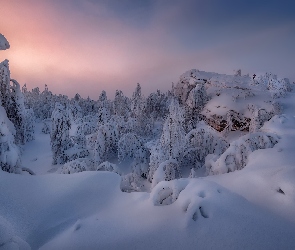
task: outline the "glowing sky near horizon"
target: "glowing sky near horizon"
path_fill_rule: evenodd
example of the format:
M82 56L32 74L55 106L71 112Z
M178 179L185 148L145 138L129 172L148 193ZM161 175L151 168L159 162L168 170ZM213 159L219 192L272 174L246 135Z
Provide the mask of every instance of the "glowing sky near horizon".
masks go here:
M46 83L54 93L68 94L71 98L75 93L97 99L102 90L106 90L109 97L113 97L116 89L121 89L129 97L139 81L146 96L157 89L168 91L172 82L176 82L181 74L192 68L208 71L232 74L234 70L241 68L243 73L260 73L268 71L275 73L282 77L288 77L291 81L295 81L295 26L294 1L276 1L202 0L141 0L65 0L61 1L55 0L2 0L0 4L0 33L4 34L10 44L10 49L0 53L0 62L6 58L10 60L11 77L19 81L22 86L25 82L29 89L38 87L43 90Z

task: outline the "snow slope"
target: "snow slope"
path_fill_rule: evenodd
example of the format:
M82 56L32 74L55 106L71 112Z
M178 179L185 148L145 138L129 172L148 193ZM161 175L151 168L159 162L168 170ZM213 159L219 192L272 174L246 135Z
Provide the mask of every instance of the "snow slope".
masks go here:
M35 140L29 142L25 145L22 156L22 167L25 167L31 169L34 173L38 175L41 174L46 174L50 172L55 172L58 166L59 165L52 165L52 153L50 143L50 136L49 134L45 134L41 132L42 127L42 123L36 123L36 127L35 130L36 136Z
M28 242L32 249L175 249L238 249L295 249L295 239L293 235L295 225L283 219L252 204L244 198L210 181L199 179L183 179L160 183L162 186L150 194L146 193L122 193L119 188L120 182L119 176L113 173L101 172L86 172L70 175L58 175L54 174L39 176L24 176L8 174L0 171L0 190L7 190L0 193L0 200L5 206L0 206L0 213L13 227L15 235ZM163 190L169 190L167 187L176 192L183 189L180 193L177 200L170 205L159 206L157 202L167 198L166 204L173 202Z

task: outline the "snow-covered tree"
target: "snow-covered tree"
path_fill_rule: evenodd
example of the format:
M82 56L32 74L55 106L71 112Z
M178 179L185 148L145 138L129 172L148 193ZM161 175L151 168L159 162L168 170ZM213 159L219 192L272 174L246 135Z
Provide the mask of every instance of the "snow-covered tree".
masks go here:
M285 96L287 92L290 92L292 88L290 82L288 78L278 79L277 75L270 73L266 73L266 74L259 77L258 79L258 83L266 85L268 90L270 91L271 95L274 99L277 98L279 98Z
M264 123L272 118L273 114L269 112L268 113L265 109L261 109L255 108L253 111L251 119L249 128L249 132L254 133L252 132L257 132L264 124Z
M192 129L196 128L197 123L204 118L201 114L200 114L207 102L208 102L209 98L205 89L204 84L205 83L201 83L196 85L189 93L185 105L186 103L185 110L185 127L187 132L188 132Z
M121 162L126 160L130 160L134 158L137 151L138 150L139 150L143 147L143 143L140 137L133 133L125 133L121 138L118 143L118 158Z
M186 166L192 168L197 168L202 167L205 163L205 157L209 154L221 155L229 146L229 144L222 137L219 133L209 126L204 123L205 122L200 122L197 126L197 128L189 132L186 136L186 145L187 147L183 155L182 162L182 166Z
M130 107L129 103L129 99L125 96L121 90L116 90L115 98L113 102L113 111L115 115L122 116L126 118L129 116Z
M53 155L53 164L63 164L67 162L68 161L68 157L65 151L71 147L72 145L71 141L69 137L70 121L68 113L66 109L63 104L57 103L56 102L55 108L52 114L52 125L50 137L51 137L51 147Z
M173 99L173 100L170 105L169 110L169 114L164 123L162 137L161 135L160 142L162 147L169 157L169 158L178 160L183 152L185 146L185 142L184 137L185 139L184 120L184 109L181 107L176 99Z
M146 100L145 110L144 111L148 117L152 118L155 120L159 119L163 119L168 113L169 112L168 97L164 94L159 91L158 89L156 93L151 93Z
M25 109L24 100L24 98L22 92L21 92L19 83L15 80L11 79L12 84L11 89L11 99L9 111L9 116L10 120L14 123L16 130L16 134L15 139L16 143L20 144L24 144L29 141L34 140L34 128L35 128L34 124L35 120L34 117L33 110L29 109Z
M70 174L77 173L85 171L93 171L94 169L93 164L89 159L83 158L79 158L68 162L64 164L60 170L58 172L61 174Z
M7 118L6 112L2 106L0 106L0 170L5 171L11 173L19 173L21 172L20 163L20 153L19 148L15 145L14 140L15 130L14 126L11 121Z
M117 154L118 140L119 135L115 125L111 123L108 123L100 126L97 131L95 140L94 149L94 156L96 165L98 165L105 161L106 161L113 157Z
M206 165L207 173L211 175L217 174L221 174L231 172L236 170L240 170L245 167L248 162L248 158L250 154L254 151L259 149L263 149L272 148L277 143L279 139L277 135L268 133L260 132L251 133L241 137L231 143L228 149L219 157L215 155L209 155L208 159L206 159Z
M172 99L171 103L169 107L169 114L164 123L163 130L160 140L153 146L151 147L150 166L148 177L149 181L152 181L154 173L162 162L164 161L173 159L177 161L181 161L186 145L185 139L184 120L184 109L181 107L176 99Z
M152 184L152 188L156 186L160 181L168 181L181 178L181 174L179 165L177 161L173 159L171 159L161 163L155 172L153 178Z

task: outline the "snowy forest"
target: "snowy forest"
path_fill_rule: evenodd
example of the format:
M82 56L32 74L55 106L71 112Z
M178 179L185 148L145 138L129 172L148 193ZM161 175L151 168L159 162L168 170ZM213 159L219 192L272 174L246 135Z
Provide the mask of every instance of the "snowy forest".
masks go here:
M183 73L167 92L155 91L146 96L142 92L140 83L135 84L132 97L125 96L122 90L117 90L114 99L110 99L105 91L101 92L96 100L81 97L78 92L72 99L66 95L52 93L49 87L28 89L26 85L11 78L8 59L0 63L0 211L0 249L193 249L295 249L295 240L292 234L295 228L295 194L294 141L295 137L294 98L294 83L271 73L256 75L245 74L239 69L230 75L202 71L193 69ZM0 50L9 49L9 42L0 33ZM48 150L46 159L36 153L44 147ZM40 137L47 146L35 144Z

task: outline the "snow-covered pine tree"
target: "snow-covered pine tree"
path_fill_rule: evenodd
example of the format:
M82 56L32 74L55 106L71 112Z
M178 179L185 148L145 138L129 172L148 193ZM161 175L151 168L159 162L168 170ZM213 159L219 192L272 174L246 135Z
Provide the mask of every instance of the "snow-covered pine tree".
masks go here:
M139 83L138 83L134 92L133 93L131 101L131 119L127 122L132 123L131 127L135 128L133 129L135 133L141 136L150 136L151 134L152 129L153 125L152 120L148 117L144 111L146 106L146 101L141 92L141 87Z
M53 164L63 164L68 161L68 155L64 152L72 146L72 145L71 141L69 137L70 121L68 113L64 105L60 104L61 103L57 103L55 104L55 108L53 111L51 119L52 121L52 125L50 137L51 137L51 147L53 155Z
M96 140L94 146L94 155L95 165L97 166L113 157L117 154L118 140L119 135L116 127L115 124L111 123L107 123L107 124L99 126L98 130L96 134Z
M169 111L168 98L165 94L161 93L158 89L156 93L151 93L148 97L146 101L145 109L144 111L148 117L152 118L154 120L161 119L161 120L167 115Z
M122 116L125 118L127 118L129 115L130 108L129 99L125 96L121 90L116 90L115 99L114 97L113 106L113 111L115 115Z
M155 145L151 147L150 166L148 177L149 181L152 182L153 176L158 167L159 167L160 163L166 160L172 160L170 159L176 160L179 165L182 160L183 155L186 145L185 137L184 120L184 109L180 106L178 101L174 98L171 102L169 109L169 114L165 121L162 134L160 139Z
M11 173L19 173L21 172L20 163L20 153L19 148L15 145L14 141L15 129L13 123L8 119L4 108L0 105L0 170L5 171Z
M35 121L33 113L34 112L30 109L25 109L24 100L24 98L22 92L21 92L19 83L15 80L11 79L12 84L11 89L11 99L9 111L10 111L9 116L10 120L14 123L16 130L15 140L17 144L24 144L29 141L34 140L34 130L35 126L34 125Z
M20 153L19 149L14 142L15 128L12 122L8 119L6 111L10 102L10 75L8 65L8 60L4 60L6 61L0 63L0 170L5 171L11 173L21 173L20 162ZM0 50L5 50L10 48L9 44L5 37L0 33ZM1 106L5 106L5 108Z
M198 83L189 93L185 104L185 127L187 132L188 132L192 129L196 128L196 126L199 121L203 119L203 117L200 113L203 109L207 102L208 102L209 98L205 89L204 84L205 83Z

